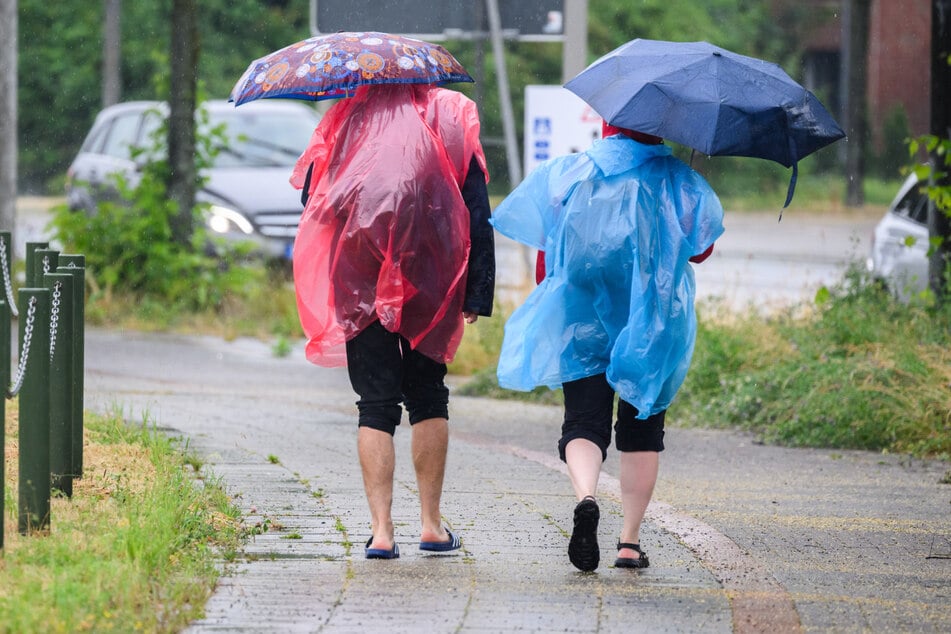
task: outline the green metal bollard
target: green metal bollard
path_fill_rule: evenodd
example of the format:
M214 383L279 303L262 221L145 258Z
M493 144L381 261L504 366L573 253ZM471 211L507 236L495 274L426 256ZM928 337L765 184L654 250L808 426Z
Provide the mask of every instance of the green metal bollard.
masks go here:
M37 531L44 532L49 528L50 492L49 379L49 344L50 291L44 288L19 289L20 307L19 333L20 345L20 358L13 392L19 396L19 533L24 534Z
M11 233L8 231L0 232L0 284L0 295L6 300L6 310L13 315L16 316L16 299L13 295L12 280L12 265L13 257Z
M0 299L0 333L7 333L7 336L0 336L0 385L3 389L2 398L0 398L0 421L4 422L0 427L0 456L5 455L5 409L7 393L9 386L9 371L11 352L11 318L9 308L5 300ZM5 460L0 465L0 549L3 549L5 524Z
M74 275L67 273L46 273L44 277L44 286L50 290L50 364L49 377L50 475L52 488L72 498L73 453L72 448L73 437L72 384L73 289Z
M32 269L33 279L27 278L24 286L40 288L45 287L44 276L47 273L55 273L58 265L57 263L59 252L56 250L47 248L35 249L32 256L34 261Z
M85 303L85 256L78 254L59 254L57 273L71 273L74 277L73 289L72 356L72 420L72 458L71 463L73 471L70 475L75 478L81 478L83 473L84 395L84 325Z
M34 266L35 266L34 254L36 250L42 249L46 249L50 246L48 242L25 242L25 287L35 287L32 282L35 278ZM12 264L12 251L7 251L10 255Z
M0 334L0 381L3 391L0 401L0 423L0 456L5 455L5 421L7 392L10 380L12 304L7 301L12 300L11 267L12 240L10 231L1 231L0 236ZM3 549L5 525L5 461L0 463L0 549Z

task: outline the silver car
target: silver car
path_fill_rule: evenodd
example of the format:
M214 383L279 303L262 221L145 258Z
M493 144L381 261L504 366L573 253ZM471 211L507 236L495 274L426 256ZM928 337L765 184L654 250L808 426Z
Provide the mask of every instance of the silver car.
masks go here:
M928 287L929 273L928 251L929 235L927 223L929 198L921 188L918 179L914 173L905 180L898 193L874 231L867 268L874 277L885 282L889 289L902 301L907 301Z
M255 251L270 259L289 260L302 209L300 194L288 182L294 163L307 145L321 115L303 102L281 101L258 101L236 107L224 100L205 101L210 127L224 123L227 140L205 175L208 179L196 198L211 205L206 224L213 234L230 240L255 242ZM167 105L154 101L134 101L109 107L100 112L67 173L66 194L70 209L94 213L100 200L117 199L113 173L122 173L131 185L136 183L146 156L133 148L146 149L154 146L153 135L167 115Z

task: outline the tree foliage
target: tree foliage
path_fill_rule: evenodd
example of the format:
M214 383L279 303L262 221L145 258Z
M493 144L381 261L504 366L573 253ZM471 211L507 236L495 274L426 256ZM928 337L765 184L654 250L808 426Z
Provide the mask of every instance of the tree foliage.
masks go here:
M703 3L692 0L588 0L588 63L634 38L688 41L705 40L738 53L764 58L779 64L795 76L798 53L793 31L784 28L790 20L804 20L808 17L795 5L783 9L775 16L763 2L747 0L709 0ZM490 184L495 194L508 192L504 150L499 143L503 135L494 59L488 46L482 68L478 67L474 43L448 42L448 47L477 78L481 77L485 99L481 109L483 138L488 140L486 151L493 180ZM563 84L561 64L562 46L557 43L505 41L506 65L518 134L520 139L525 86L533 84ZM766 179L774 178L778 185L789 179L778 167L746 161L745 169L761 171ZM476 87L464 84L457 87L471 97L476 93ZM733 166L733 161L722 160L720 166Z
M50 2L42 0L19 0L18 124L20 143L20 191L60 193L65 171L101 106L101 95L103 3L99 0L84 2ZM209 98L227 98L234 83L252 60L308 35L309 0L270 1L250 0L202 0L199 15L200 58L199 81ZM122 7L122 100L165 99L162 87L168 86L171 0L125 1Z
M19 0L20 38L19 86L21 190L59 192L65 171L100 106L101 91L103 3ZM639 0L589 0L589 62L630 39L707 40L734 51L775 61L794 74L796 30L788 21L809 19L795 3L784 3L779 16L771 13L765 2L750 0ZM225 98L251 60L309 35L309 0L201 0L199 11L200 62L198 79L209 98ZM169 71L168 48L172 0L126 1L122 7L122 100L163 99ZM560 43L508 42L505 47L516 125L520 133L524 88L528 84L562 84ZM482 121L495 187L505 188L505 152L493 139L502 139L502 124L492 56L487 45L483 73L477 68L475 44L461 41L445 43L482 81ZM470 85L458 87L472 97L476 89Z

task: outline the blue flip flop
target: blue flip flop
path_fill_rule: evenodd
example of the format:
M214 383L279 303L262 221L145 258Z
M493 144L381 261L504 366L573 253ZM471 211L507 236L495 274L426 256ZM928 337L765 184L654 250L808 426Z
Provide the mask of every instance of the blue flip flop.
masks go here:
M392 550L373 548L369 548L374 538L371 537L366 543L365 552L365 559L395 559L400 557L398 546L395 542L392 549Z
M438 541L434 542L428 541L422 541L418 544L421 551L436 552L448 552L460 549L462 544L460 538L454 534L448 529L445 530L450 538L446 541Z

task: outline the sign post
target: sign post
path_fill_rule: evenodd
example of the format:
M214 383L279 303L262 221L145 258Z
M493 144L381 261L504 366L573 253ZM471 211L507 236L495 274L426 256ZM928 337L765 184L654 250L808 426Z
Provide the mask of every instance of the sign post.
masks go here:
M551 158L587 150L593 141L601 137L601 117L588 105L575 94L560 86L548 85L528 85L525 90L524 135L524 170L527 175L541 163Z
M478 41L489 40L492 45L497 78L510 185L513 189L521 181L522 173L518 158L518 146L502 42L505 38L523 41L556 41L565 43L565 58L571 57L573 67L584 67L586 49L587 0L470 0L466 2L446 2L442 0L404 0L381 3L377 0L310 0L310 24L312 36L341 31L380 31L434 41L450 39ZM566 7L570 12L571 23L566 24Z

